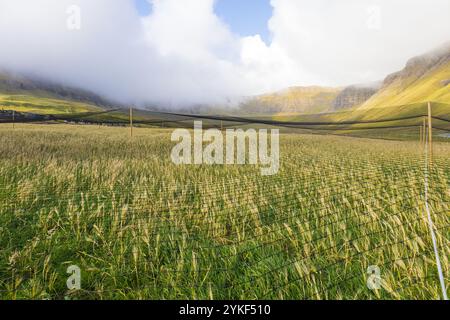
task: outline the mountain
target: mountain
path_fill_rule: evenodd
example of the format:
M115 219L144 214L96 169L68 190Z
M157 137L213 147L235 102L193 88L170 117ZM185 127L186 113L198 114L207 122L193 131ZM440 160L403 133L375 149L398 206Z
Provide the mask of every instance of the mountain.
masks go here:
M364 85L354 85L343 88L323 87L318 86L304 87L294 87L281 91L269 94L266 94L251 98L240 106L241 111L245 112L266 114L287 113L299 113L308 114L328 112L339 111L359 106L363 104L377 92L380 87L379 83Z
M342 88L334 88L326 87L312 86L310 87L292 87L282 91L258 96L249 99L240 106L241 111L245 112L269 114L278 113L317 113L329 111L333 108L333 104L335 100L341 92Z
M179 112L194 113L227 114L231 113L271 115L308 114L315 114L347 110L361 114L367 113L373 108L378 115L388 115L418 112L422 112L425 101L431 101L443 105L450 104L450 42L435 50L409 60L403 70L387 76L381 84L355 85L339 88L315 86L305 87L292 87L281 91L248 98L237 108L210 106L201 106L180 110ZM91 92L71 87L34 77L0 71L0 109L46 114L87 112L108 109L119 105ZM164 109L152 107L147 109L164 111ZM380 107L396 107L387 109L383 111Z
M430 101L441 103L450 103L450 43L447 44L433 51L409 60L403 70L392 74L386 77L379 91L359 107L365 109L392 106L410 105Z
M315 87L295 87L275 93L258 96L247 100L240 108L245 112L250 112L266 114L288 113L303 113L308 114L339 111L346 109L357 110L367 110L372 108L408 106L412 108L429 101L446 104L450 104L450 42L437 49L423 55L410 59L403 70L387 76L383 82L366 85L353 85L345 88Z
M116 104L92 92L60 84L36 77L2 71L0 73L0 108L5 109L14 109L18 111L41 113L63 113L95 111L111 108Z
M358 85L350 86L341 91L338 95L333 102L332 107L334 111L339 111L343 109L346 109L361 105L364 103L375 94L376 94L380 87L379 83L372 85Z

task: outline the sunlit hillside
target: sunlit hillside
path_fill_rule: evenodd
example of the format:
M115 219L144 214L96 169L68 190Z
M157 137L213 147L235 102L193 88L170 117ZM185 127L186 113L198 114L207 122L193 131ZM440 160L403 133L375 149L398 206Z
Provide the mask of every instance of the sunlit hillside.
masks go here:
M20 112L25 112L41 114L54 114L75 113L97 111L102 109L101 107L90 104L67 100L49 98L32 95L10 95L0 94L0 109L7 110L14 110Z
M430 101L444 103L450 103L450 46L446 46L437 51L411 59L403 70L388 76L384 82L383 87L371 98L361 106L361 109L368 109L376 107L397 106L420 103Z
M14 110L20 112L27 112L41 114L52 114L73 113L98 111L109 107L112 103L106 100L94 93L45 80L36 78L36 77L10 73L4 71L0 73L0 110Z
M242 105L241 109L246 112L269 113L318 113L331 110L334 101L342 90L342 88L334 88L313 86L311 87L294 87L278 92L259 96L251 99Z
M208 106L179 110L180 113L201 113L227 115L244 115L261 116L283 121L294 120L299 121L311 119L319 121L371 120L375 119L425 114L427 101L432 101L434 115L445 115L449 112L450 98L450 44L439 49L410 60L404 69L387 77L381 85L357 85L340 88L314 86L308 87L292 87L282 91L267 94L247 99L239 108L229 108ZM91 92L31 78L0 72L0 110L12 110L40 114L64 114L90 112L113 109L113 103ZM127 109L119 114L102 115L102 121L128 118ZM142 120L154 119L154 115L146 111L135 111L135 116ZM161 121L171 122L171 118Z

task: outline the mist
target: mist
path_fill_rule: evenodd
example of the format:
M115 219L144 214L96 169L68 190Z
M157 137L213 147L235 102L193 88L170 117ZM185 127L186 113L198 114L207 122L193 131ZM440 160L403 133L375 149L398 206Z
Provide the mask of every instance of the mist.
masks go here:
M320 0L272 0L273 15L268 24L272 40L268 45L258 35L238 36L214 13L214 0L153 0L151 15L140 17L132 0L0 0L0 69L37 75L43 78L90 90L118 102L169 107L188 107L194 105L229 105L243 97L279 90L292 86L303 85L341 86L382 80L387 74L401 69L409 58L437 47L450 39L450 2L446 0L427 1L423 0L352 0L342 1Z

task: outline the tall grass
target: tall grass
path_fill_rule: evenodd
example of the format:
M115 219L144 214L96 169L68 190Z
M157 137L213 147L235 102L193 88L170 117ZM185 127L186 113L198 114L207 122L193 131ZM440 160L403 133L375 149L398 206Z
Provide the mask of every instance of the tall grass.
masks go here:
M436 299L441 297L432 245L424 210L424 153L420 143L288 134L281 137L281 167L278 176L261 177L258 166L175 166L170 161L170 130L136 129L134 139L130 142L127 129L86 126L19 124L13 132L10 125L0 125L0 295L3 299L420 299ZM434 160L430 175L430 200L446 282L449 280L450 144L439 143L435 145ZM75 264L82 269L82 291L68 292L66 268ZM375 264L381 268L382 288L374 291L367 288L367 268Z

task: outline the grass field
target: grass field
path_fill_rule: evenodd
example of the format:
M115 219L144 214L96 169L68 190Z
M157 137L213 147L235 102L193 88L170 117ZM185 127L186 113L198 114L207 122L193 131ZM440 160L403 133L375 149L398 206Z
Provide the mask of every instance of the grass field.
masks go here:
M285 134L280 137L280 172L276 176L262 177L257 166L176 166L171 163L170 130L137 128L131 142L126 128L87 126L17 124L14 131L10 125L0 125L0 299L347 299L439 299L441 295L435 259L424 207L424 148L416 141L386 141L344 137ZM450 143L439 142L434 145L433 165L430 169L429 201L446 283L449 284L450 194ZM66 268L71 265L80 266L82 274L80 291L68 292ZM368 268L375 265L381 269L382 289L368 290Z

